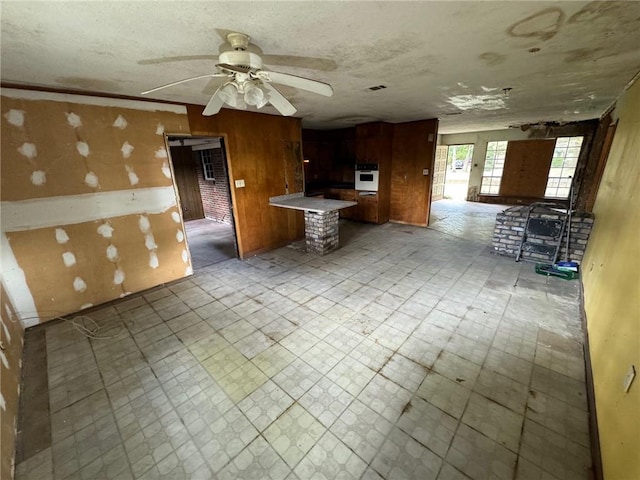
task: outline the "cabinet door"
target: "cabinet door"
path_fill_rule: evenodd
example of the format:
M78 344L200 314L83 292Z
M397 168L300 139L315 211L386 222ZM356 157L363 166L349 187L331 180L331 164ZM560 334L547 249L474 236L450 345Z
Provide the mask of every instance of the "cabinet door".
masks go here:
M376 223L378 222L378 201L376 196L359 196L358 199L357 214L359 220L367 222Z

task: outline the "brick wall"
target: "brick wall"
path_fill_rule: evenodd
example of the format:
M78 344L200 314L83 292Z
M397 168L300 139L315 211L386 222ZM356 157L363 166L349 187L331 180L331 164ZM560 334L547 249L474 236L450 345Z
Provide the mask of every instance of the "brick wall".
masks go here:
M492 245L494 250L498 253L507 256L515 257L519 248L527 217L528 206L515 206L497 214ZM585 212L577 212L572 216L569 252L569 259L576 262L581 262L584 255L594 219L593 214ZM531 218L552 219L561 219L564 215L559 212L542 207L535 207L531 213ZM556 241L549 237L535 236L529 235L527 241L548 245L555 244ZM567 229L565 228L558 257L559 261L565 259ZM537 258L542 261L545 257L532 253L528 254L533 259Z
M194 162L197 173L204 211L206 217L224 223L231 224L232 220L230 204L230 195L223 151L220 147L212 150L212 160L215 180L205 180L199 152L194 151Z

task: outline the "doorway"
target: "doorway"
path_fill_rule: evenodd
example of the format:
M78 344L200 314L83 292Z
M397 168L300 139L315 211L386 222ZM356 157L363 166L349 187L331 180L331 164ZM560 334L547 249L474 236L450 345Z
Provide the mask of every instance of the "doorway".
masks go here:
M444 194L444 199L450 199L459 201L463 201L467 199L469 179L473 157L474 144L463 144L459 145L449 145L447 149L447 159L445 175Z
M238 256L237 244L224 141L222 137L167 136L167 138L176 186L192 263L194 271Z

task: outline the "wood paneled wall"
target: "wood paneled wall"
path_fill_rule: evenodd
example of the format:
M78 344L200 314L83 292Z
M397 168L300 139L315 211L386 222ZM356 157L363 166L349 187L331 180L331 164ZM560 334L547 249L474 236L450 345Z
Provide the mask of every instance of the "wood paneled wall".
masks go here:
M500 189L500 196L543 198L546 188L547 180L555 145L555 139L550 140L532 140L512 141L508 143L503 174Z
M434 164L438 123L438 119L432 119L393 125L393 133L391 173L390 221L405 223L420 226L427 226L429 220L431 181ZM423 169L429 169L429 175L423 175Z
M243 258L287 244L304 237L304 218L302 212L269 206L269 197L304 191L300 119L233 110L223 109L217 115L206 117L202 115L203 107L190 105L187 112L192 135L217 136L224 137L228 161L232 200L236 225L236 233L240 257ZM235 187L235 180L245 180L245 187Z

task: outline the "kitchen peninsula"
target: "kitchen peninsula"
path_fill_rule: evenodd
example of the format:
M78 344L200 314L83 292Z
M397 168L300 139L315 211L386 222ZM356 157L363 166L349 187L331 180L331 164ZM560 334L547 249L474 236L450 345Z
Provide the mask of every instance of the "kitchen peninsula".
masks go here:
M307 251L313 252L323 255L335 250L339 245L339 210L357 205L357 202L313 197L305 197L303 192L269 198L269 205L276 207L303 210L305 218L305 240Z

